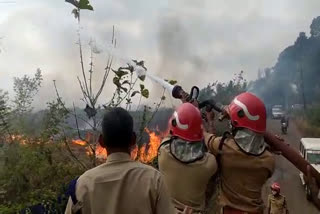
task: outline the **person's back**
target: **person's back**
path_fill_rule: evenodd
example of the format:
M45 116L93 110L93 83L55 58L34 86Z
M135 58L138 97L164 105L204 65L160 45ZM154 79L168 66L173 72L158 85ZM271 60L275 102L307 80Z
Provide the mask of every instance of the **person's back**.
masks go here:
M260 155L255 156L244 153L235 142L232 138L227 138L224 143L222 149L221 162L221 187L220 204L223 206L229 207L240 210L244 210L248 212L255 212L262 213L263 207L264 207L262 197L261 199L262 187L269 177L270 178L274 170L275 161L273 156L270 152L266 150ZM222 137L218 137L212 140L212 143L209 143L209 150L215 155L217 155L219 151L219 144Z
M102 124L103 134L98 141L103 147L107 147L108 151L108 155L106 163L87 171L79 177L76 184L75 193L71 192L69 201L65 213L98 214L152 214L167 213L172 214L174 211L168 192L160 172L151 167L135 161L131 160L130 153L130 148L135 145L136 137L133 131L133 121L128 112L121 108L115 108L105 115Z
M169 144L160 148L159 155L159 164L160 170L164 176L165 183L167 184L170 193L176 207L179 207L179 202L190 207L197 210L204 210L205 206L205 196L207 185L210 179L216 171L217 169L215 158L212 154L206 153L203 158L194 162L187 164L182 163L173 157L170 153L169 148Z
M206 194L207 186L211 177L213 176L217 169L217 164L215 158L212 154L205 152L205 145L203 142L203 133L201 112L196 107L189 103L185 103L178 107L169 121L169 127L170 133L161 143L158 155L159 169L163 174L165 182L168 188L177 213L189 213L187 214L201 213L205 210Z
M224 113L230 118L231 132L225 132L222 137L216 137L214 130L214 115L211 111L206 113L206 117L208 122L207 127L207 132L205 134L205 142L209 151L215 155L217 159L220 177L221 189L219 196L219 202L223 214L232 214L236 213L243 214L247 213L254 214L263 214L264 206L261 194L263 185L272 176L275 166L275 160L264 140L264 134L266 131L266 109L264 103L257 97L251 93L245 92L235 97L231 103L224 109Z
M268 214L285 214L286 212L286 202L285 197L279 194L280 195L275 196L271 194L268 197L268 202L270 205L270 213Z
M125 153L114 153L107 157L107 162L86 172L78 179L76 192L77 199L82 202L82 213L103 213L108 214L112 213L117 214L124 214L128 213L132 214L153 213L162 213L167 209L163 206L160 210L156 203L160 200L168 203L170 203L170 198L164 193L164 184L162 179L160 173L151 167L138 162L131 160L129 155Z

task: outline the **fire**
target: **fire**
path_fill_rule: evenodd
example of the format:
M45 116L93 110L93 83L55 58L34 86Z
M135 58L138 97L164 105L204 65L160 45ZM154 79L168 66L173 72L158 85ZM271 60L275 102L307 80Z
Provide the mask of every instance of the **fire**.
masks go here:
M150 130L146 128L145 130L149 135L149 137L150 139L148 144L144 144L140 149L139 154L139 161L146 163L150 162L157 156L159 145L160 147L161 141L161 137L156 135L156 133L151 131ZM148 146L148 150L147 148Z
M86 146L87 144L87 142L79 139L75 140L72 140L72 143L77 144L82 146Z
M106 159L107 157L107 150L99 145L97 145L96 148L95 153L96 151L96 157L102 159Z
M136 145L131 151L131 157L133 160L137 160L144 163L148 163L152 161L157 155L159 146L160 146L162 138L164 137L164 133L160 133L160 135L158 135L154 132L146 128L145 130L146 132L149 136L149 142L145 144L143 144L139 149ZM90 156L90 155L94 155L91 149L88 145L88 143L92 136L91 134L87 134L86 141L79 140L72 140L72 143L82 146L86 146L86 154ZM107 157L107 150L99 145L100 144L97 144L95 150L95 154L97 158L102 159L106 159Z
M19 142L19 144L23 145L27 145L28 141L29 140L25 139L27 138L21 135L12 135L8 138L8 142L9 142L11 137L11 140L18 142Z

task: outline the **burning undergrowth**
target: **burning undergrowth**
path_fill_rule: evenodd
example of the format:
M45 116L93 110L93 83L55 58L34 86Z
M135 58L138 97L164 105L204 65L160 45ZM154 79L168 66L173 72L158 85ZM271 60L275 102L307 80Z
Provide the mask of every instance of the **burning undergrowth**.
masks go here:
M145 131L148 135L148 142L144 143L140 146L136 145L131 151L131 159L139 161L143 163L151 163L157 155L158 149L161 143L161 141L164 137L166 132L162 132L157 129L154 131L152 131L145 127ZM107 158L108 154L107 149L106 149L102 147L97 143L95 143L95 148L92 148L92 145L89 145L88 142L92 142L92 134L88 133L87 132L86 139L84 140L78 139L72 140L72 144L80 146L85 148L85 152L87 156L91 156L91 157L95 154L96 158L100 160L104 160Z

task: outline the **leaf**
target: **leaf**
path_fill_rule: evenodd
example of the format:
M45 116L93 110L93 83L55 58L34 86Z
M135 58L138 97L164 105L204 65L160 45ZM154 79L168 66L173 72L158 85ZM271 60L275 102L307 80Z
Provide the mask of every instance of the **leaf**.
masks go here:
M178 82L175 80L169 80L169 82L168 80L169 84L174 85Z
M130 82L127 80L126 80L122 82L122 85L126 84L130 85Z
M93 10L93 8L90 4L89 0L80 0L79 3L79 9L82 9Z
M150 97L149 96L149 90L148 89L144 89L141 91L141 95L146 98Z
M121 86L121 85L119 81L120 81L119 77L115 77L113 78L113 82L119 89Z
M79 18L79 14L78 9L74 8L76 9L73 9L71 13L75 15L74 16L77 20Z
M119 69L117 70L113 70L114 73L120 78L129 73L126 71L121 70L123 69Z
M134 91L131 95L131 97L134 97L135 95L141 93L138 91Z
M86 105L86 108L84 110L89 118L89 119L93 117L97 114L97 111L93 108L88 105Z
M140 91L142 91L145 87L143 84L140 84Z
M126 92L128 91L128 89L121 86L120 87L121 89Z
M146 75L141 75L137 77L142 81L144 81L146 77Z

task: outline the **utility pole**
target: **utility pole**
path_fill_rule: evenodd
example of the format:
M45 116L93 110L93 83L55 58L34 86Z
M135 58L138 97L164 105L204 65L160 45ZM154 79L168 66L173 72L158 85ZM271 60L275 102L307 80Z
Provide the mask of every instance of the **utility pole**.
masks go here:
M303 73L302 66L300 63L300 71L301 85L301 92L303 104L304 110L306 110L306 101L305 97L304 84Z

